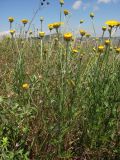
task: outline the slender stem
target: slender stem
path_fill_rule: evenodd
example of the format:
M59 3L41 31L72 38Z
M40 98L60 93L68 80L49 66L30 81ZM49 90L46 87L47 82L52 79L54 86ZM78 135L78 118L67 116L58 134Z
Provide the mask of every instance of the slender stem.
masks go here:
M67 71L68 61L69 49L69 42L67 40L66 49L66 73L67 75Z
M112 33L112 26L109 31L109 38L111 41Z
M93 18L92 21L92 25L95 37L96 37L96 33L94 23Z
M60 22L61 24L62 16L62 3L60 6ZM61 26L59 30L60 30L61 33Z
M42 22L44 21L41 21L41 33L42 31Z
M80 45L81 45L83 37L84 36L81 36L80 41Z
M60 5L60 21L61 23L62 15L62 5Z
M41 61L42 63L43 55L43 40L41 38Z
M59 41L59 32L57 27L56 30L58 39Z
M12 28L12 23L10 21L10 31Z
M28 32L30 28L32 23L40 9L40 7L39 7L34 14L29 24L27 31Z
M104 34L105 32L103 30L102 36L102 40L103 42Z

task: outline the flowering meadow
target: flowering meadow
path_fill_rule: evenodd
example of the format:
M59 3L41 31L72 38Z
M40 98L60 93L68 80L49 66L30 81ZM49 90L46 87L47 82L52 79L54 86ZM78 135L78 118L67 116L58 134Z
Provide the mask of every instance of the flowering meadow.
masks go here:
M120 22L113 20L107 20L101 29L103 34L99 37L96 36L95 19L95 14L91 12L88 16L91 21L94 35L90 35L87 31L82 29L82 24L85 23L84 20L79 20L80 25L79 27L77 36L71 32L63 32L67 24L66 22L70 12L64 8L64 1L60 0L60 19L56 22L49 24L48 23L49 35L44 32L43 23L45 21L44 17L37 18L40 20L40 30L31 31L31 25L35 15L34 15L32 20L22 19L20 23L22 26L15 31L13 27L14 21L18 21L12 17L8 17L9 28L10 36L7 36L0 41L0 159L3 160L120 160L120 43L119 38L116 42L113 34L120 30ZM65 21L62 21L62 15L65 15ZM108 38L104 37L105 33L108 33Z

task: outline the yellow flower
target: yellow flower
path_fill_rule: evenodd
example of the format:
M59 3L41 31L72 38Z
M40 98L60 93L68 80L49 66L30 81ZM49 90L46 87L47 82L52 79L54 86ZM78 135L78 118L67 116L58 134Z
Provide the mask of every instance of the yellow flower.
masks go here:
M110 21L106 21L106 23L109 27L113 27L117 26L119 22L115 20L108 20Z
M94 13L91 12L90 15L90 16L93 20L94 16Z
M78 50L76 49L72 49L73 54L74 53L78 53Z
M69 14L69 11L68 10L64 10L64 14L65 16Z
M86 33L85 35L88 39L91 35L89 33Z
M80 20L80 24L84 23L84 20Z
M9 17L8 19L11 24L14 20L14 18L13 17Z
M68 32L69 33L65 33L64 36L64 40L69 41L72 39L72 33Z
M27 90L28 88L29 90L29 84L28 83L24 83L22 86L22 88Z
M60 5L62 6L64 4L64 0L60 0Z
M119 53L120 53L120 48L116 48L116 52Z
M105 45L110 45L110 40L108 39L109 40L105 40Z
M21 21L24 25L28 23L28 20L26 19L22 19Z
M53 24L53 28L57 29L62 25L60 24L64 24L60 22L56 22L54 23Z
M103 26L102 29L104 31L106 31L107 27L105 26Z
M15 30L10 30L10 34L13 36L15 32Z
M45 35L45 32L39 32L39 35L42 39Z
M82 36L83 36L87 33L83 30L80 30L81 37Z
M48 24L48 27L50 31L53 29L53 24Z
M99 47L98 45L98 50L99 52L103 52L104 50L104 46L100 45Z

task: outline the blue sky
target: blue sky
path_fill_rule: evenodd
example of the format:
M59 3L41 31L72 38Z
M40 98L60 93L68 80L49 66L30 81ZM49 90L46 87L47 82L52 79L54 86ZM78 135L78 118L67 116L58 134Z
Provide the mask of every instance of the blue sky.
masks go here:
M88 30L86 31L91 32L92 28L91 23L89 16L90 11L95 13L95 25L97 34L101 34L101 26L103 26L106 20L109 20L114 19L120 21L120 0L64 0L65 4L64 3L63 9L67 9L72 13L69 17L69 30L74 30L78 28L80 19L86 20L85 21L85 23L80 27L83 29ZM6 31L9 30L9 26L8 19L9 16L14 16L15 20L13 28L16 28L20 22L21 19L26 18L30 20L38 6L40 0L0 0L0 32ZM38 29L40 26L40 16L43 16L45 20L44 23L44 30L47 31L47 24L50 23L54 22L59 21L59 11L60 9L59 0L45 0L50 2L50 5L45 7L40 10L35 19L33 23L33 25L35 25ZM64 20L64 16L62 16L63 21Z

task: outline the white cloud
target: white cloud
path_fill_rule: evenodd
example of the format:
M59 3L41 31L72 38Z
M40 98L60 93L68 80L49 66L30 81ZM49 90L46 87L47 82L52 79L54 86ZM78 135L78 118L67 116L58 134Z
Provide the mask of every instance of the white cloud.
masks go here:
M106 4L111 2L113 0L98 0L98 3L105 3Z
M103 3L107 4L112 2L115 3L119 2L120 0L98 0L97 3Z
M80 8L82 4L82 0L76 0L73 5L72 7L75 11L76 10Z

